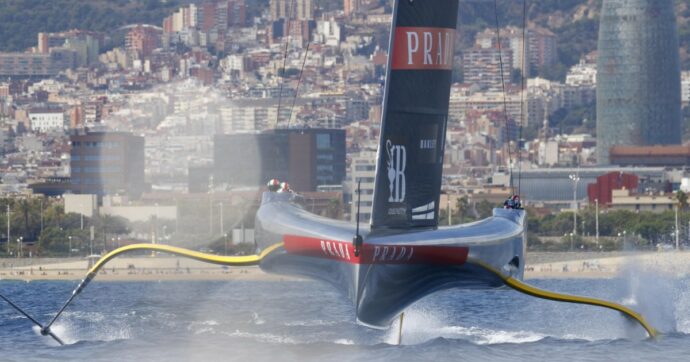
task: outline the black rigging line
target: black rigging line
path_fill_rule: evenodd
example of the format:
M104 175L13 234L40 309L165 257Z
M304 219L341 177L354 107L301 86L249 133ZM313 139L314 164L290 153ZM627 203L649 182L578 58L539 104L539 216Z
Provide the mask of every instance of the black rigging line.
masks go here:
M40 328L40 333L45 336L46 335L50 336L57 342L61 345L64 345L64 342L51 331L49 327L45 327L39 322L34 318L13 302L2 294L0 294L0 299L2 299L21 314L27 318L33 323Z
M494 0L495 24L497 45L499 53L499 60L501 81L503 100L503 106L504 116L506 131L506 136L507 146L509 161L508 165L509 167L509 180L512 194L515 194L513 183L512 170L512 150L510 146L510 137L508 119L507 110L506 91L503 66L502 52L500 32L500 27L499 23L498 12L497 0Z
M303 61L299 75L298 81L290 110L289 118L288 119L287 128L289 128L291 120L292 115L294 108L297 96L298 96L299 89L301 82L303 73L307 58L308 52L309 52L310 40L308 40L307 43L306 47Z
M361 190L361 179L359 179L357 186L357 196L358 194L357 203L356 226L356 231L355 235L353 239L354 248L354 252L355 256L359 256L363 243L363 239L360 233L359 227L360 219L360 212Z
M527 28L527 0L523 0L522 38L522 59L521 64L522 68L520 73L521 75L521 91L520 114L520 121L518 139L518 180L517 193L520 194L521 188L521 181L522 151L521 153L522 144L523 130L525 118L524 114L525 78L524 70L526 69L527 59L526 28Z
M276 118L276 129L280 121L280 114L282 99L283 88L285 73L286 66L286 62L290 37L290 30L291 20L293 15L293 11L295 6L295 0L291 0L289 7L289 11L288 18L284 20L287 21L286 29L286 33L284 35L285 39L285 44L283 60L282 72L280 85L279 96L279 101L277 113Z

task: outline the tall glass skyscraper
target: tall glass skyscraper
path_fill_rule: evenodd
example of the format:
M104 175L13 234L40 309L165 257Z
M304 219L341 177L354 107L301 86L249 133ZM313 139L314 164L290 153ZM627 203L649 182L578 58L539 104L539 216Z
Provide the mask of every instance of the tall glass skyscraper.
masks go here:
M632 146L677 144L681 143L681 100L679 47L673 0L603 0L598 41L597 110L597 161L601 164L609 164L609 148L615 145L628 145Z

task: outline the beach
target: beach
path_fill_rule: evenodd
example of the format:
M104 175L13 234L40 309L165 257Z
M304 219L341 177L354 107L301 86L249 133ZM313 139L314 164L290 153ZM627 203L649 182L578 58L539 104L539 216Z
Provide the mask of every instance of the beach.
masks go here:
M265 273L255 266L233 267L220 266L189 259L160 254L160 255L116 258L108 262L99 272L97 279L103 281L148 281L171 280L246 280L265 281L296 280L296 278ZM31 281L36 280L80 280L86 275L90 262L84 258L58 258L46 259L37 258L33 259L0 259L0 279L7 279Z
M673 251L655 252L649 251L645 252L540 252L528 253L526 258L525 279L597 278L612 278L627 270L634 271L654 272L682 276L690 274L690 251Z
M650 270L677 275L690 274L690 251L666 252L528 252L526 256L525 279L565 279L574 278L583 279L616 277L624 268L634 268L638 270ZM259 268L254 266L238 267L224 267L189 259L161 254L155 254L146 256L122 257L111 260L99 273L98 280L105 281L209 280L235 280L266 281L297 280L297 278L265 273ZM8 258L0 259L0 280L81 280L87 272L90 261L82 257L67 258Z

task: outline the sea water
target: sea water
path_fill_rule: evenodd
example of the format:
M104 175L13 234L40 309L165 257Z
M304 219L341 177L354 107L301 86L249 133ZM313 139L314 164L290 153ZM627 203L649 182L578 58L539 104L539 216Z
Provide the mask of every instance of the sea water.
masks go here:
M67 346L58 346L5 304L0 301L0 361L84 360L93 361L177 361L285 360L352 361L362 360L487 361L677 360L688 361L690 352L690 279L682 277L624 275L615 279L586 280L570 279L529 281L534 285L551 290L593 296L626 303L643 312L665 335L655 340L646 339L642 329L616 312L600 308L534 299L508 289L475 291L446 290L428 297L407 309L403 320L402 343L398 345L397 321L389 330L370 329L355 323L353 306L345 297L328 285L313 281L141 282L93 282L76 300L54 326L53 331L67 342ZM38 281L34 282L0 281L0 291L42 321L47 321L72 292L76 282Z

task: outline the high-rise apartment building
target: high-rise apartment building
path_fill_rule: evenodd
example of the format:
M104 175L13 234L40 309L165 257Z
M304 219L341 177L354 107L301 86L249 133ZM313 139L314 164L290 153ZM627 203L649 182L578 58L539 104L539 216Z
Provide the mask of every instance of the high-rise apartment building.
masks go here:
M359 217L360 223L369 223L371 216L373 201L373 195L375 183L376 153L373 151L364 151L352 157L352 161L350 167L350 174L352 189L352 200L350 213L351 217L351 221L356 222L358 207L360 213ZM357 193L358 185L360 188L360 194Z
M63 110L59 108L54 109L44 108L36 108L29 110L28 115L30 122L31 131L43 133L53 131L64 131L65 127L65 119Z
M156 48L160 47L161 39L161 33L159 29L150 26L138 25L130 30L125 37L125 46L127 50L141 58L150 56Z
M246 5L245 0L228 0L228 7L227 26L230 27L244 26L246 22Z
M690 71L684 71L681 75L681 98L683 106L687 106L690 105Z
M296 17L297 20L314 20L314 5L313 0L296 0L296 4L297 8Z
M225 0L217 1L206 2L201 6L200 27L203 31L207 32L213 29L217 31L224 32L230 27L244 26L246 22L246 16L247 6L245 0Z
M361 5L362 0L343 0L343 5L344 13L347 17L348 16L358 11Z
M291 17L292 12L290 10L292 0L270 0L270 10L271 20L275 21L283 18L287 18Z
M639 146L652 145L679 144L681 140L681 100L679 47L673 0L604 0L602 7L598 44L597 78L597 162L608 165L610 148L616 145Z
M261 186L273 178L288 182L294 191L315 191L317 186L341 184L345 177L345 131L337 129L312 129L279 129L258 133L216 135L214 139L214 183L224 183L236 186Z
M203 32L207 32L214 28L216 24L215 18L216 20L217 3L212 1L208 1L203 3L200 8L200 12L199 21L200 28Z
M513 27L508 27L500 30L501 48L512 52L512 62L511 64L513 69L521 69L526 76L533 74L541 68L555 64L557 60L557 37L550 31L540 27L532 26L525 30L523 39L523 32L521 28ZM498 41L495 29L488 29L476 35L476 46L480 48L498 48Z
M51 55L47 54L33 53L26 53L12 52L10 53L0 53L0 76L52 76L57 74L59 70L54 67Z
M555 64L557 60L557 38L555 34L547 29L539 27L531 27L528 31L528 64L530 65L531 71L535 71L544 67Z
M145 167L144 157L144 138L129 133L119 132L93 132L84 134L75 134L70 137L71 143L71 159L70 163L71 175L71 189L74 194L92 194L101 195L118 193L134 196L140 195L145 189L144 171Z
M476 47L465 51L463 62L464 82L468 84L475 84L484 89L493 90L502 90L501 69L501 64L503 64L503 76L506 83L510 82L510 78L512 67L512 50L508 49L502 49L500 50L496 47L484 48Z
M275 21L283 18L297 20L314 20L314 5L313 0L270 0L270 9L271 19Z

